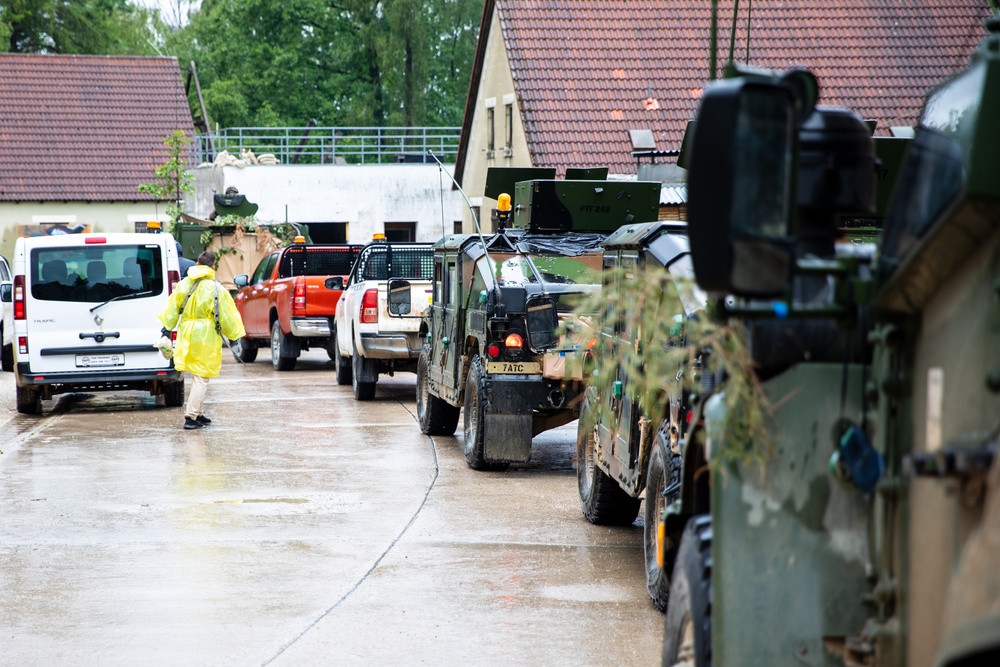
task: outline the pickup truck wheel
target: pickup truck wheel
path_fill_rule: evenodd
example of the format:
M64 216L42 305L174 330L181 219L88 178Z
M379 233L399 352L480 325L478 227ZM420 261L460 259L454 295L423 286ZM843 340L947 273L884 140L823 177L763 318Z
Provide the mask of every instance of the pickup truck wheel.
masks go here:
M231 350L236 359L245 363L251 363L256 360L258 352L258 347L244 336L232 342Z
M644 552L648 592L655 607L662 611L666 609L669 595L670 583L669 575L672 571L681 534L665 535L664 556L664 565L661 569L657 563L657 529L665 508L680 497L680 456L672 453L665 453L664 444L660 438L656 437L651 451L646 475L644 513ZM668 489L669 495L664 494Z
M184 404L184 381L183 378L178 381L166 384L163 388L164 404L169 407L177 407Z
M352 362L352 382L354 395L356 400L363 401L371 400L375 397L376 382L370 382L360 381L359 378L363 376L363 365L365 361L358 353L355 343L354 348Z
M281 329L280 321L275 319L271 329L271 348L272 364L275 370L282 371L290 370L294 369L297 360L295 356L290 356L288 353L289 342Z
M352 364L352 358L346 357L341 354L339 343L339 336L334 331L333 351L332 358L336 365L336 381L338 385L345 385L352 384L353 379Z
M16 408L18 413L25 414L39 414L41 411L41 399L39 390L35 387L29 386L16 386Z
M6 372L11 372L14 370L13 351L12 343L9 345L3 345L0 354L0 368Z
M712 662L711 636L712 564L711 553L712 533L711 518L705 514L689 520L684 530L671 580L670 603L666 615L662 659L663 667L710 667Z
M633 498L619 486L617 482L606 474L597 463L596 453L597 431L596 426L588 426L586 419L580 419L577 440L577 469L578 487L582 510L586 519L592 523L600 525L631 525L638 514L641 502L639 498ZM590 413L586 403L581 411L581 415Z
M430 393L429 380L429 360L426 350L421 350L417 363L417 381L416 404L418 420L422 433L429 435L453 435L456 429L461 409L451 405L442 399Z
M464 453L468 466L475 470L505 470L509 464L499 464L487 462L484 453L485 432L484 434L485 399L482 394L482 374L481 363L478 356L472 359L467 377L464 395Z

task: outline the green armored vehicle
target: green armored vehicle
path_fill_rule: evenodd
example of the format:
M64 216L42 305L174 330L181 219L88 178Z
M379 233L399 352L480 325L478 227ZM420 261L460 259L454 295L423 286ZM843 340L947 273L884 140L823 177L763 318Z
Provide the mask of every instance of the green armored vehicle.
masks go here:
M680 445L688 411L681 382L665 383L656 407L666 404L661 414L650 414L634 390L631 375L619 361L640 355L638 326L630 311L649 305L632 301L633 282L654 271L664 274L666 288L673 290L667 302L681 306L679 311L659 313L675 324L673 340L657 340L660 345L683 344L681 333L683 320L704 307L704 294L687 290L693 278L685 223L652 222L626 225L610 235L604 242L604 275L602 299L614 313L598 319L597 343L592 350L598 371L608 373L588 386L581 408L577 446L577 477L582 510L587 520L595 524L628 525L635 520L644 496L644 552L648 591L656 608L665 609L670 582L657 560L657 527L665 507L679 501L681 490L681 464Z
M464 408L464 449L468 466L478 470L506 468L510 463L529 461L533 436L577 419L584 374L572 347L586 344L586 326L580 325L574 340L560 340L556 333L560 321L572 317L573 306L587 293L599 288L602 262L601 241L624 223L656 220L660 183L597 180L593 171L567 171L567 180L554 180L554 170L492 168L488 174L486 195L502 202L510 201L506 193L515 192L512 213L506 207L495 212L496 233L486 238L479 234L447 236L434 245L434 295L421 327L426 341L417 363L417 412L422 433L451 435L456 429L460 410Z
M874 207L875 151L858 118L843 110L811 109L807 80L745 77L709 86L702 103L694 138L688 191L692 254L698 283L716 297L721 316L743 321L769 407L772 441L764 446L761 464L720 456L762 445L741 440L722 425L734 408L726 403L726 383L698 407L699 426L686 445L702 449L712 464L711 510L687 523L674 567L665 628L663 664L941 666L1000 664L1000 470L996 461L1000 415L1000 187L1000 16L987 23L991 31L967 69L930 92L887 213L877 258L862 248L835 242L840 213Z

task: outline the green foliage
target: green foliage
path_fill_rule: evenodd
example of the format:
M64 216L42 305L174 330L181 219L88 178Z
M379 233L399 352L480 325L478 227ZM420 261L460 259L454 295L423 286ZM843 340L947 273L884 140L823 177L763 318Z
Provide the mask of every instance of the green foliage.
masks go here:
M292 243L299 232L292 224L263 225L259 223L254 216L245 217L236 215L224 215L215 219L210 227L200 235L201 246L208 247L216 236L222 237L216 251L216 269L221 256L229 254L239 254L242 240L246 234L255 234L257 249L262 252L269 252ZM224 242L227 238L231 241L228 245Z
M169 201L166 211L171 220L170 232L176 236L177 226L181 217L181 205L184 195L194 193L193 176L187 169L186 146L191 143L183 130L175 130L163 140L167 148L168 160L155 169L154 176L156 180L136 186L139 192L152 195L159 201Z
M177 56L182 65L196 61L206 106L213 126L304 126L310 122L320 126L458 125L462 119L482 3L474 0L342 0L335 4L322 0L205 0L187 25L166 34L165 51Z
M128 0L8 0L0 6L0 51L24 53L93 54L108 55L155 55L152 13L136 6Z
M562 335L579 340L581 324L589 326L597 342L592 351L595 369L591 382L601 396L611 395L618 380L638 399L642 412L656 425L667 416L670 396L697 396L700 390L700 373L722 371L726 379L722 389L726 407L725 438L713 453L713 464L733 459L748 462L761 462L775 440L769 419L770 405L754 372L745 332L740 322L719 322L708 308L685 319L686 306L694 303L694 286L661 268L654 267L647 270L634 268L607 272L604 289L589 296L576 310L577 321L564 327ZM601 414L595 418L613 421L616 416ZM616 339L625 342L616 346L611 343Z

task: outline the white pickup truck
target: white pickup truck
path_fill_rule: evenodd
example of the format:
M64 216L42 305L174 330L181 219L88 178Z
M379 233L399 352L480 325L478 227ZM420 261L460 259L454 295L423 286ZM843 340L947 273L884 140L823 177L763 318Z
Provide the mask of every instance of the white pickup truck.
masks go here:
M433 248L431 244L375 241L360 251L336 309L335 324L335 344L336 376L338 384L345 385L351 382L356 400L372 400L380 373L392 375L397 371L416 372L416 364L423 342L419 336L422 314L431 302L434 271ZM390 304L389 281L400 288L398 294L410 293L406 304L395 300Z

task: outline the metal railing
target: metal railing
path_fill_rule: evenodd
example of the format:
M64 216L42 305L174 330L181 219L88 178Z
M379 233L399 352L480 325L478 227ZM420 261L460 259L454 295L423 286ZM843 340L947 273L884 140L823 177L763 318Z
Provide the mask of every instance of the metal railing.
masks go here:
M251 151L258 157L265 154L273 154L281 164L378 164L404 162L433 163L427 151L433 151L444 163L455 163L461 127L320 127L274 128L237 127L199 135L195 148L197 162L214 162L218 153L225 150L238 159L242 151Z

